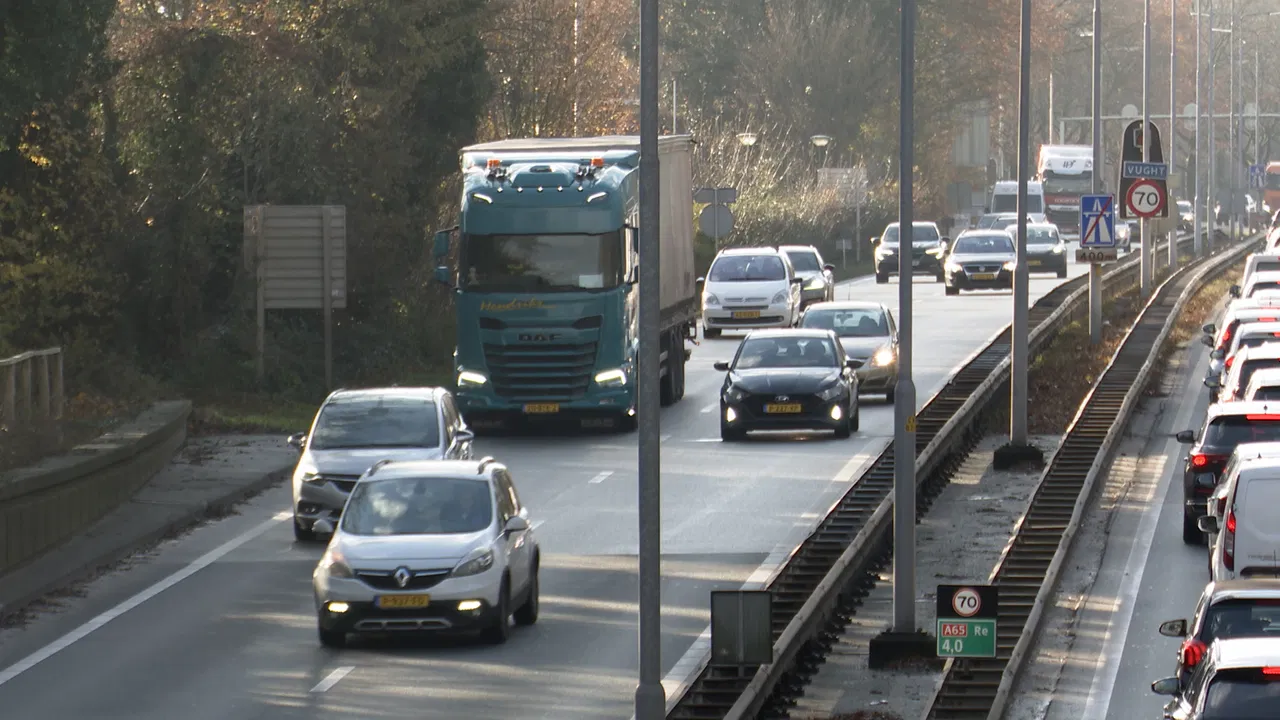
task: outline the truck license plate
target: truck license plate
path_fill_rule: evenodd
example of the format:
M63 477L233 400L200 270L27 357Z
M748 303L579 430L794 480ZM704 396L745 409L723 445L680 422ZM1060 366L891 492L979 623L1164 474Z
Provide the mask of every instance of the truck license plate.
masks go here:
M732 313L732 317L735 319L755 319L760 317L760 311L737 311Z
M556 413L560 410L558 403L531 403L524 406L524 412L528 414L547 414Z

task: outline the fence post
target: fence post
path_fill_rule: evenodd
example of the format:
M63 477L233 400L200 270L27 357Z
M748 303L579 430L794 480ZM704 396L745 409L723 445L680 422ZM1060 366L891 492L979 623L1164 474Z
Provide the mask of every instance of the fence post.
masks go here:
M33 376L31 358L29 357L23 360L21 364L22 368L23 386L23 407L22 414L23 420L30 425L34 417L33 382Z
M52 394L53 394L53 402L54 418L59 419L63 417L65 406L64 381L64 355L61 347L58 347L54 357L55 366L54 370Z
M40 355L38 359L37 374L40 405L42 418L46 420L51 420L51 396L50 379L49 354L45 353Z
M3 401L3 416L4 426L11 432L17 430L16 391L17 370L16 363L3 366L5 373L5 379Z

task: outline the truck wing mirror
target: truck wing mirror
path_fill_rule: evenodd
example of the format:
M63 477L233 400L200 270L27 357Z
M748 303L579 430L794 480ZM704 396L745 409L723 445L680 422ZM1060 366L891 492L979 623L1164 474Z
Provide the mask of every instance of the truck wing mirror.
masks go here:
M435 232L434 236L433 249L433 256L439 259L445 257L449 254L453 229Z
M434 279L439 283L448 286L452 286L450 279L450 271L448 267L444 266L439 266L434 269Z

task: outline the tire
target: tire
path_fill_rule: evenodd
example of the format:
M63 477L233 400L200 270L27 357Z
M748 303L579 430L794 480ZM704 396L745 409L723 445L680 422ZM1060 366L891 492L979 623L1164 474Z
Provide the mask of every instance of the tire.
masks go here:
M721 419L721 427L720 434L723 442L735 442L743 440L747 432L740 428L731 428Z
M935 275L936 282L941 283L945 283L945 273L940 272Z
M500 589L498 604L494 611L494 616L490 625L482 631L482 640L488 644L495 645L504 644L509 639L511 631L510 589L509 580L504 578Z
M890 405L894 404L896 397L896 388L890 388L885 394L886 403Z
M318 536L316 532L312 530L304 529L300 524L295 516L293 524L294 537L296 542L305 543L313 543L318 540Z
M887 284L889 279L889 275L877 272L875 276L875 282L878 284Z
M347 636L345 632L334 630L327 630L322 627L318 627L318 636L320 644L324 647L338 649L345 648L347 644Z
M849 428L850 432L858 432L860 425L860 405L856 398L851 402L852 408L852 412L849 418Z
M1197 519L1189 516L1184 513L1182 534L1184 543L1190 545L1205 545L1205 534L1198 528Z
M837 439L846 439L850 437L852 433L852 417L846 416L842 422L834 429L834 437ZM850 405L852 406L852 401Z
M709 328L704 325L703 334L704 339L713 339L721 337L721 329L715 328Z
M516 624L520 626L531 626L537 622L539 611L539 562L536 558L533 565L528 596L519 608L514 612L513 617Z
M1057 276L1059 279L1063 279L1067 277L1067 269L1065 265L1063 267L1059 268L1057 272Z
M944 289L945 295L950 296L954 296L959 295L960 291L959 287L950 286L946 286Z

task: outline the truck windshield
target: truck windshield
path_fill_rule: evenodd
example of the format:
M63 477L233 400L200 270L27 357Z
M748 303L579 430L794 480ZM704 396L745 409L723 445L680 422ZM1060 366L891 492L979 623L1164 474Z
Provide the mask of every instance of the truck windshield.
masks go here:
M507 235L466 235L462 252L462 285L468 291L570 291L606 289L619 286L623 280L623 247L621 230L601 234Z
M1043 181L1043 190L1045 194L1081 194L1090 192L1092 188L1092 180L1090 172L1079 175L1057 175L1049 174Z

